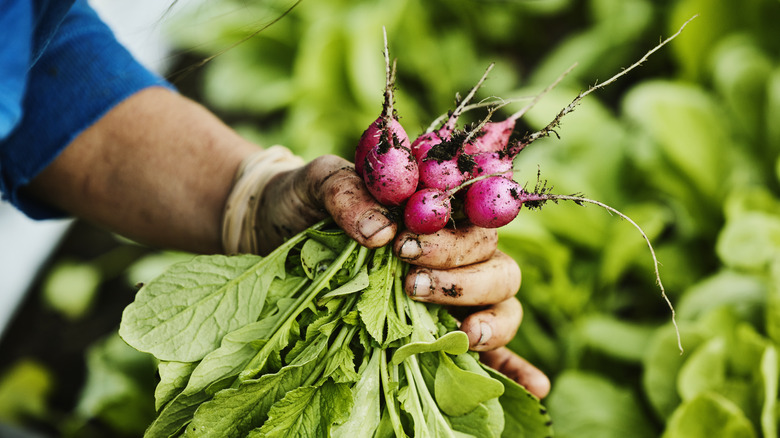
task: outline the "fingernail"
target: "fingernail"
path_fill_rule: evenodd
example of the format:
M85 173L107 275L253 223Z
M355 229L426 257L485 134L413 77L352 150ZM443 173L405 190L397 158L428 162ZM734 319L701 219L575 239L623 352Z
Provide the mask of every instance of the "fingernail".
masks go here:
M488 323L482 322L480 324L480 333L481 331L479 342L478 340L478 345L485 345L491 339L492 335L492 327Z
M422 252L422 249L418 240L412 238L408 238L402 245L399 252L399 257L403 259L414 260L420 256Z
M391 225L391 221L379 211L368 211L359 222L359 231L364 238L369 239L385 228Z
M427 297L431 295L431 280L429 275L425 272L421 272L416 275L414 284L413 295L415 297L423 298Z

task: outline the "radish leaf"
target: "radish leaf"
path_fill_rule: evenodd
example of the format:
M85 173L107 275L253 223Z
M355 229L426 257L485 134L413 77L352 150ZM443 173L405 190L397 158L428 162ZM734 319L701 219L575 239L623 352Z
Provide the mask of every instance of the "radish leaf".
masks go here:
M199 361L209 352L217 347L225 334L257 320L262 311L269 288L275 278L285 278L284 266L286 250L265 258L248 255L231 257L223 256L199 256L188 262L174 265L164 274L141 288L134 302L125 309L119 333L126 342L138 350L150 353L161 360L187 362Z
M353 404L352 395L347 385L330 382L326 382L319 387L309 386L299 387L287 393L284 398L273 405L268 415L268 419L259 430L259 436L270 438L275 437L303 437L328 436L328 431L333 423L346 418Z
M455 364L451 358L444 353L439 352L440 360L435 376L435 387L436 402L444 413L453 416L465 415L473 410L482 403L488 400L496 398L503 394L504 388L502 383L486 375L480 374L462 369Z
M414 342L405 344L397 349L394 354L391 361L391 365L398 365L411 355L426 352L431 352L442 351L446 353L455 355L465 353L469 349L468 336L463 332L459 331L455 331L446 334L432 342Z

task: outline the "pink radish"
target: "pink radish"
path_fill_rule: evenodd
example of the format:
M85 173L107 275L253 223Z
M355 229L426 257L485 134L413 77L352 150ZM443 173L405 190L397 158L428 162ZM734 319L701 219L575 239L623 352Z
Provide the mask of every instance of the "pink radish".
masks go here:
M518 183L510 179L498 176L477 180L467 190L464 203L464 211L470 222L480 227L487 228L496 228L506 225L516 217L522 206L520 195L522 189Z
M383 110L383 115L376 119L364 132L360 139L355 152L355 169L359 176L363 176L366 156L370 150L376 148L383 134L388 141L394 137L399 142L409 149L410 145L408 136L398 120L392 117L386 117Z
M511 156L503 152L482 152L473 155L474 165L471 177L473 178L486 175L500 175L511 179L513 175L513 161Z
M386 65L386 82L385 86L383 107L380 115L363 133L359 141L355 151L355 169L358 175L364 176L365 159L369 152L377 147L384 136L384 141L392 143L398 143L406 148L410 148L411 144L408 136L404 129L394 114L393 103L394 98L393 91L395 79L395 62L391 68L386 32L384 34L384 54Z
M441 190L430 188L426 188L415 192L409 199L406 204L404 211L404 222L407 228L414 233L421 234L432 234L444 228L451 218L451 206L450 195L446 192Z
M424 188L433 188L441 190L449 190L458 187L466 181L466 176L459 170L457 161L453 159L440 161L432 160L424 160L419 164L420 178L420 186Z
M364 173L363 178L370 193L382 204L388 206L399 206L414 193L417 187L419 178L418 165L411 153L410 149L394 141L390 143L386 141L380 141L377 147L369 151L365 159Z
M457 141L446 141L432 147L426 154L424 159L418 162L420 174L420 186L423 188L436 188L442 190L448 190L453 189L461 185L469 178L474 166L473 161L469 155L461 153L460 148L461 144Z
M431 132L427 132L417 137L411 145L412 152L417 162L420 163L424 159L428 152L432 147L441 143L442 139L436 131Z

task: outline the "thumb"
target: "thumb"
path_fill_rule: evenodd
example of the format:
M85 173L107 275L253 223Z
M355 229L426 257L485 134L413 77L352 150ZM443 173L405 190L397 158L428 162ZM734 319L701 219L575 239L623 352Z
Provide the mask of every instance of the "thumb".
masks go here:
M312 204L319 202L332 217L338 226L360 244L369 248L376 248L388 244L395 236L398 226L391 218L389 210L377 202L368 191L362 179L355 171L353 164L342 158L331 155L325 155L314 160L305 167L305 185Z

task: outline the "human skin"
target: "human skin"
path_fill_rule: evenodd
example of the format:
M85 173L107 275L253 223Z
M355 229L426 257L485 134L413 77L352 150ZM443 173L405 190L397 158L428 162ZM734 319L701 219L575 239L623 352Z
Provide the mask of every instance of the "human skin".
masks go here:
M200 253L222 253L221 231L223 210L237 171L242 161L259 149L243 138L200 105L168 89L153 87L138 92L120 103L79 135L24 189L31 195L72 215L132 239L154 246ZM543 373L503 347L514 335L522 319L522 308L514 296L520 285L520 271L514 261L496 250L497 238L494 231L465 227L428 236L418 236L398 229L383 207L372 198L349 162L338 157L325 155L298 169L281 173L270 181L258 213L264 240L275 244L285 238L274 233L273 223L293 224L291 231L301 230L329 214L347 234L364 246L374 248L394 242L395 253L414 266L406 279L405 290L413 299L457 306L479 306L481 310L466 317L460 327L468 335L473 351L493 351L491 365L518 380L538 396L543 397L549 390L549 381ZM456 300L449 292L456 284L460 295Z

